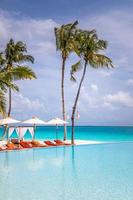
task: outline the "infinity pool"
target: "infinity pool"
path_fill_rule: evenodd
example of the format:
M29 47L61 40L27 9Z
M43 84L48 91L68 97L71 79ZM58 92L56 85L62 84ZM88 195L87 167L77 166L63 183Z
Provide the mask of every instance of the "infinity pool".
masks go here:
M0 153L0 200L29 200L27 199L36 200L106 200L133 200L133 143L124 143L104 144L94 145L90 145L70 147L57 147L46 149L35 149L12 152L4 152Z

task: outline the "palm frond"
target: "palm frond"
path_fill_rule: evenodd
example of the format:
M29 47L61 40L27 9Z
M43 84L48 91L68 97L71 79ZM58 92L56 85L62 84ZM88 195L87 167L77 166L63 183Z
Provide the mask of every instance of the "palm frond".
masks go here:
M6 61L4 57L4 56L2 51L0 54L0 69L2 69L4 64L6 63Z
M18 66L14 68L7 73L7 74L11 75L13 80L19 80L30 79L28 80L36 79L37 78L34 71L29 67L27 66Z
M91 54L93 55L89 55L89 59L87 60L89 60L89 64L94 68L105 67L109 68L112 67L113 68L114 67L112 63L112 60L108 57L104 55L98 54Z
M82 69L81 60L71 66L70 76L70 80L76 82L76 79L74 75L75 75L75 73Z
M60 40L59 37L60 39L59 33L60 35L59 30L59 28L55 27L54 32L55 32L56 46L56 48L57 52L60 48Z
M16 55L15 59L14 60L15 62L20 63L29 62L34 63L34 57L30 55L25 55L21 53L21 54Z
M62 26L57 28L57 27L54 29L56 41L56 49L61 51L62 56L64 57L68 57L69 54L73 51L74 51L74 43L75 37L74 39L77 23L78 25L78 21L73 22L75 23L71 23L63 25Z
M11 78L9 74L7 75L1 76L0 74L0 90L1 90L6 93L7 92L7 88L10 88L15 91L19 91L19 90L18 86L11 81Z
M16 52L24 52L22 53L27 52L27 49L26 44L21 41L19 41L15 44L15 48Z
M97 44L97 48L100 50L103 50L107 48L108 42L104 40L98 40Z
M107 41L99 39L97 34L96 30L91 30L89 31L85 30L77 29L75 37L75 53L90 64L93 68L103 67L105 66L109 68L109 67L113 67L112 60L106 56L98 53L100 52L98 51L105 50L107 47Z

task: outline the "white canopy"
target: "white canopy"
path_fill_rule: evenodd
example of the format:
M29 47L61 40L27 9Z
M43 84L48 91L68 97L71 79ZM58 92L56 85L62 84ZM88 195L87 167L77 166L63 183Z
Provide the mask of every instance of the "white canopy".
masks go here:
M21 123L25 124L29 124L38 125L42 125L47 124L45 121L41 120L40 119L36 117L32 117L31 119L26 120Z
M32 127L18 127L17 130L19 137L20 140L23 139L27 131L28 129L33 139L34 133L34 128Z
M28 124L32 125L30 124L34 125L34 129L33 140L35 139L35 133L36 125L43 125L47 124L45 121L41 120L40 119L36 117L32 117L32 118L22 122L24 124Z
M21 122L10 117L6 117L6 118L0 120L0 127L1 125L5 125L18 123Z
M52 125L63 125L68 123L68 122L63 120L59 118L54 118L56 119L53 119L47 122L47 124Z
M58 125L63 125L68 123L68 122L63 120L59 118L54 118L56 119L53 119L47 122L48 125L55 125L56 127L56 139L58 139Z

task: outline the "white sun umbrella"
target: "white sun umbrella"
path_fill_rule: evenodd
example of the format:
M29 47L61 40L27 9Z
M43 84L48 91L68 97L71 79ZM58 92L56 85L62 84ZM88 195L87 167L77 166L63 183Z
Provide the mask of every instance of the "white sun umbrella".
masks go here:
M33 125L34 127L34 134L33 139L35 139L35 135L36 125L46 125L47 123L45 121L41 120L40 119L36 117L32 117L32 118L22 122L24 124Z
M13 124L15 124L21 122L17 120L10 117L7 117L0 120L0 126L5 126L4 134L3 135L2 139L3 139L6 133L6 132L8 125ZM7 136L8 136L8 135L7 134Z
M46 123L50 125L55 125L56 127L56 139L58 139L58 125L63 125L68 123L68 122L63 120L59 118L55 118L51 120Z

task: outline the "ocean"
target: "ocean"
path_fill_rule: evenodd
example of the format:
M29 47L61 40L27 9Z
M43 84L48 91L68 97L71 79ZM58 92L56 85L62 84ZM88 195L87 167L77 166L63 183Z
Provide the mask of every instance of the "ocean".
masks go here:
M119 126L76 126L75 129L75 139L86 140L105 141L111 141L109 142L118 141L133 141L133 127ZM35 138L38 139L44 140L49 139L55 139L56 137L56 127L52 126L39 126L41 127L37 127L36 130ZM63 139L63 127L58 127L58 139ZM69 125L67 128L67 139L70 139L71 137L71 128ZM31 137L28 131L27 132L25 135L25 139L31 139ZM14 130L12 137L17 137L17 135ZM0 130L0 136L2 136L2 134L3 130L1 128Z

